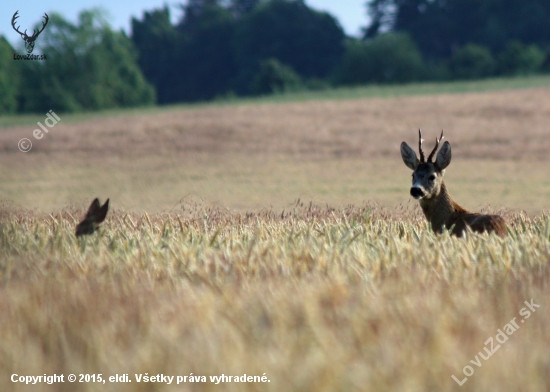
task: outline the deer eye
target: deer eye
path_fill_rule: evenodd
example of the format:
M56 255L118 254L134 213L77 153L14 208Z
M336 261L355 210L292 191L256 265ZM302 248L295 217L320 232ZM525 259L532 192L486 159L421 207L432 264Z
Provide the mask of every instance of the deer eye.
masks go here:
M435 174L431 174L429 177L430 182L431 181L434 181L436 178Z

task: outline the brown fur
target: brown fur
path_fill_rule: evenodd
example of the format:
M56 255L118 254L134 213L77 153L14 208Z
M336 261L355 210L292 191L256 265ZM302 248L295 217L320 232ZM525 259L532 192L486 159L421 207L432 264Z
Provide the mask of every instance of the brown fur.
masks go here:
M472 231L480 233L485 232L493 232L502 237L506 235L506 225L504 219L497 215L486 215L477 213L473 213L465 209L455 202L451 198L443 181L440 192L437 196L430 199L420 199L420 205L424 214L431 225L434 232L441 233L443 228L452 229L451 234L458 236L462 236L467 225Z
M96 197L91 204L87 213L83 221L78 224L76 228L76 236L86 235L93 234L96 229L98 228L100 223L103 222L107 214L109 207L109 198L102 207L99 201Z

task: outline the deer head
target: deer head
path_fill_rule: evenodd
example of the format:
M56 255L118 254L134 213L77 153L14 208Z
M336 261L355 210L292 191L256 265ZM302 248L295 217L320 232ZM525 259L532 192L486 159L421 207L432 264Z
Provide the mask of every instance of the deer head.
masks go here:
M96 197L91 204L85 217L76 227L76 236L86 235L93 234L97 229L100 223L104 221L109 209L109 200L108 198L102 207L99 201Z
M401 143L401 152L402 158L406 166L413 170L412 179L412 186L410 192L411 196L417 200L424 199L429 199L439 195L443 181L444 170L451 163L451 147L449 142L445 142L437 155L436 161L432 163L432 159L436 152L443 137L443 130L440 137L436 139L436 143L426 162L422 148L423 141L421 132L419 129L419 147L420 159L418 159L413 149L404 142Z
M26 33L27 29L25 32L21 32L15 24L18 17L19 19L18 11L12 16L12 23L11 21L12 26L17 33L19 33L25 42L25 46L27 53L31 54L34 48L35 41L40 34L44 29L49 21L49 17L46 12L43 17L45 20L43 24L42 28L37 31L33 29L33 35L29 37Z

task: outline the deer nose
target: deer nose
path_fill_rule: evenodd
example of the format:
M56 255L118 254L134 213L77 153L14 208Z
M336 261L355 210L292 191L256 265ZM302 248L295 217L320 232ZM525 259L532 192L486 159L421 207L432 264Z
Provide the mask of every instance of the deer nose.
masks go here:
M419 199L425 196L425 194L423 190L419 187L412 187L410 191L411 196L416 199Z

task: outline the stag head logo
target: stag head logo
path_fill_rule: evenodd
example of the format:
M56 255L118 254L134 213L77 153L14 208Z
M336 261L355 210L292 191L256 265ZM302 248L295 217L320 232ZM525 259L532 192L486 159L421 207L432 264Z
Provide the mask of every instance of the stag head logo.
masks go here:
M26 32L21 32L15 23L17 18L19 18L18 11L12 16L12 23L11 21L12 26L17 33L19 33L25 42L25 47L28 54L31 54L34 48L35 42L39 35L43 31L47 24L49 20L49 16L45 12L42 28L38 30L33 30L33 34L29 37Z

